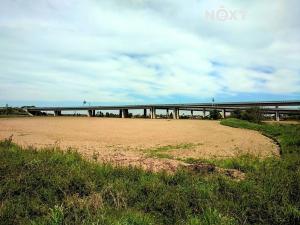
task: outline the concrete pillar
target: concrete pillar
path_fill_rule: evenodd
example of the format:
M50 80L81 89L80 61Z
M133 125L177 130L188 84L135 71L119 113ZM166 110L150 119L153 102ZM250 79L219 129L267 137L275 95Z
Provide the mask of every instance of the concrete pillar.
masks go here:
M151 119L156 119L156 110L153 106L150 110L151 112Z
M93 115L93 110L88 110L88 117L92 117Z
M122 118L128 118L128 109L122 109Z
M96 110L92 110L92 116L95 117L96 115Z
M169 109L166 109L166 113L168 119L169 117Z
M61 116L61 111L54 111L54 116Z
M144 118L148 117L147 116L147 109L144 109Z
M173 119L179 119L179 109L177 108L176 107L173 111Z
M220 114L222 114L222 118L224 118L225 120L226 116L226 110L224 109L222 109L222 113Z
M278 109L280 107L276 106L276 110L277 109L275 113L276 121L280 121L280 115Z
M276 116L276 120L277 122L281 120L280 119L279 111L276 111L275 118Z
M23 109L25 113L26 112L28 115L33 117L34 116L34 113L33 112L29 112L27 108L25 108ZM21 108L22 109L22 108Z
M191 119L193 119L194 118L193 111L192 109L191 111Z
M122 114L123 116L122 110L121 108L119 111L119 117L122 118L123 117Z

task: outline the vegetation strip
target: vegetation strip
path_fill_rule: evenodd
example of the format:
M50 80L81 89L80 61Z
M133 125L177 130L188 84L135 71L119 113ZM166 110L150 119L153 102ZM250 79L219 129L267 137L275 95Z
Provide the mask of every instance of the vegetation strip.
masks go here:
M159 146L159 147L147 149L143 150L147 157L164 158L170 159L174 159L175 158L171 155L167 153L170 151L175 150L182 150L195 148L197 146L201 145L201 143L193 144L195 143L182 143L184 144L173 145Z

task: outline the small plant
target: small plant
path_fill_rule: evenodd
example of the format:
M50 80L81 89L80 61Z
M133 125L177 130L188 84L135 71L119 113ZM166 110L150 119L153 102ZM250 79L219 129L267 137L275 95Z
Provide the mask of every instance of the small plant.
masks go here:
M97 161L99 157L99 152L95 151L94 150L92 157L94 161Z
M8 148L12 145L13 137L13 135L10 136L2 141L0 144L1 144L1 146Z
M55 205L54 208L50 209L50 225L62 225L64 220L64 215L63 208L64 207Z

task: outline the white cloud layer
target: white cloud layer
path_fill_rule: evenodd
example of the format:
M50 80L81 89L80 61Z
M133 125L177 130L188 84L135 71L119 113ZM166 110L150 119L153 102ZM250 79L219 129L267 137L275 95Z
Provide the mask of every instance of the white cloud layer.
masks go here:
M300 4L298 0L261 1L257 0L248 1L158 0L89 0L85 1L73 0L1 0L0 7L0 101L60 100L69 101L85 99L101 102L124 102L128 103L161 101L182 96L188 99L207 99L213 96L252 94L254 97L271 95L300 97L300 15L298 11ZM217 17L222 9L224 17ZM215 18L208 16L214 14Z

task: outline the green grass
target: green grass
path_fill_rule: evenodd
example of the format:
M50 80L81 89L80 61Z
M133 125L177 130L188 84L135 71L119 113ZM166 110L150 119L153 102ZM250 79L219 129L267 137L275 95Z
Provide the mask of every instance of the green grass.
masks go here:
M174 159L174 158L171 154L170 156L170 151L175 150L180 150L191 149L201 144L201 143L196 144L194 143L181 143L183 144L173 145L169 145L152 148L144 150L145 153L147 157L156 158L161 158Z
M221 121L220 123L223 125L238 128L248 129L255 130L272 139L277 142L280 148L281 152L281 158L284 160L286 157L288 162L293 158L299 158L300 152L300 125L296 124L281 124L275 123L271 124L267 123L257 124L246 121L233 118L229 118ZM241 155L233 158L223 159L200 159L190 158L182 160L188 163L200 163L198 162L210 163L223 168L233 169L237 169L243 172L253 172L257 171L260 165L269 160L273 160L273 158L265 159L264 160L254 156L246 154L247 155Z
M176 224L189 225L208 224L300 224L300 160L298 148L299 134L299 126L280 125L256 125L234 120L223 120L223 124L235 126L250 126L277 138L282 147L282 158L269 158L264 160L243 156L244 158L229 160L222 165L229 167L240 167L246 171L246 179L239 182L218 174L203 175L181 170L171 175L163 173L153 173L134 168L120 168L104 164L98 164L84 160L79 154L73 151L63 152L57 149L50 149L38 150L31 148L24 149L8 140L0 142L0 224L113 224L117 225Z
M284 156L291 153L295 153L298 157L300 153L300 125L296 124L276 124L278 123L272 124L258 124L247 122L247 121L230 118L231 119L222 120L221 123L223 125L239 128L250 129L258 131L267 136L274 139L275 140L280 144L282 153L282 156Z
M246 155L241 155L239 156L222 159L198 159L192 158L182 159L184 162L192 164L199 163L207 163L212 164L218 167L229 169L234 169L238 170L242 172L252 172L257 171L259 167L266 159L261 159L252 155L248 154L244 154ZM272 160L271 156L270 159Z

